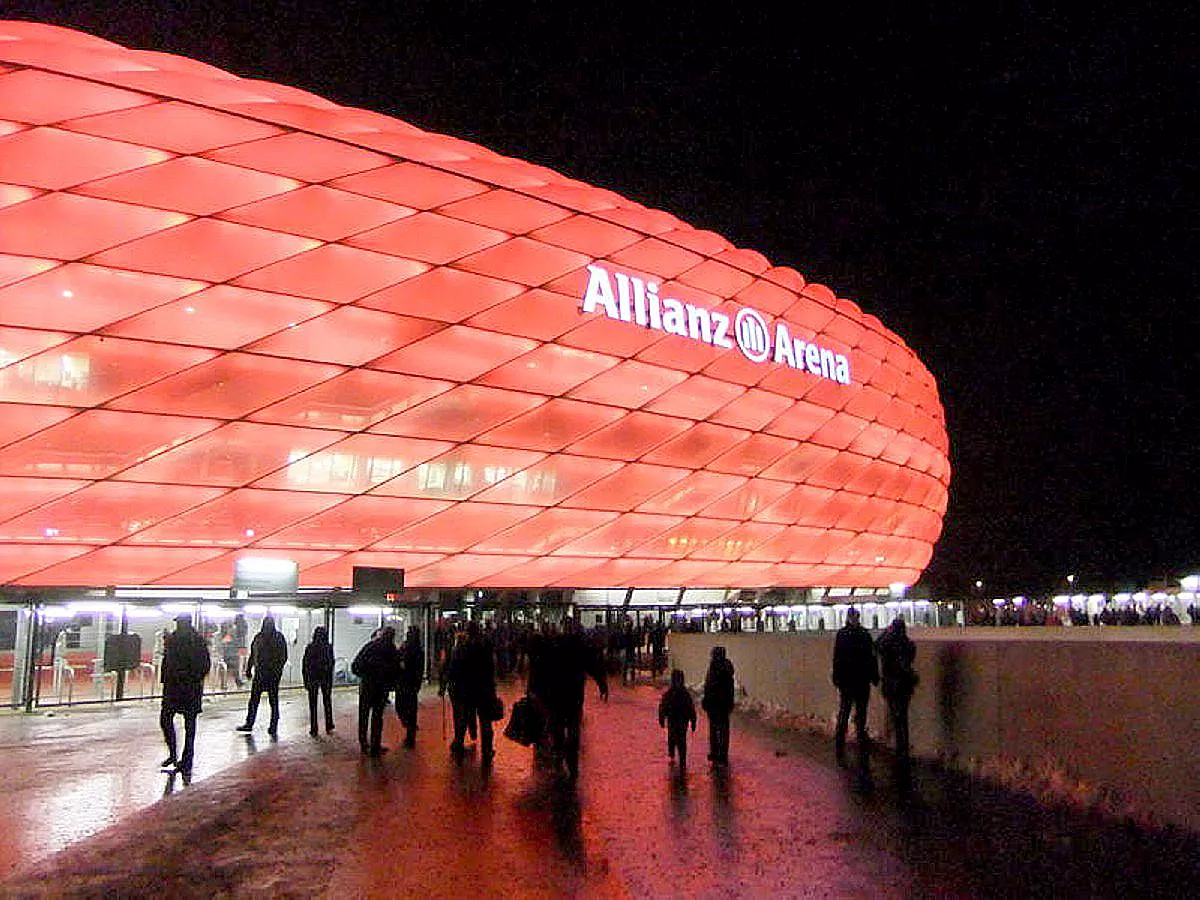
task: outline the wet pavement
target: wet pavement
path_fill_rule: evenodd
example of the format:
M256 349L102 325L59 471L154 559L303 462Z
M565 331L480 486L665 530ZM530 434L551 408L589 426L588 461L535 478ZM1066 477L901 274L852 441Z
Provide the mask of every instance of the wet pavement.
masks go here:
M265 735L265 706L251 738L232 731L244 716L244 699L208 702L200 721L193 781L188 786L156 769L164 754L153 703L0 717L0 822L0 897L748 897L1195 896L1200 876L1200 840L1177 832L1150 833L1054 809L948 773L919 769L909 791L894 782L886 757L877 754L871 786L835 766L829 739L735 716L729 768L713 771L705 761L706 724L692 737L687 776L669 763L655 713L659 687L614 688L606 704L589 685L579 783L573 785L535 761L531 751L497 736L497 758L489 773L470 750L460 762L449 756L437 696L423 694L418 747L399 750L399 724L389 715L384 741L395 749L377 761L358 754L352 692L336 695L337 731L314 739L307 734L307 709L302 694L286 694L278 741ZM510 706L517 689L503 692Z

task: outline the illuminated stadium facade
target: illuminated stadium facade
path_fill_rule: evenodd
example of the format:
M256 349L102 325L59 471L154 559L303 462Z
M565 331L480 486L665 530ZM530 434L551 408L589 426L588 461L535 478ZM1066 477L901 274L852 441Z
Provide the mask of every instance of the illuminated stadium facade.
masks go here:
M933 378L903 342L853 303L712 233L557 173L389 118L161 53L132 51L78 32L27 23L0 23L0 585L227 586L238 557L294 559L304 587L348 586L353 566L403 567L410 587L661 587L876 586L917 581L941 529L949 481L946 426Z

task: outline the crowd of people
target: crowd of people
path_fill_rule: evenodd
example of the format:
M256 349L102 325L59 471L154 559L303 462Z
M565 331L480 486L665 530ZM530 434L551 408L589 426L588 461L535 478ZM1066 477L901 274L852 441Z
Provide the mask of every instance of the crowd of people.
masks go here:
M521 729L535 731L521 742L536 746L540 758L572 780L578 777L580 738L586 682L593 679L603 700L608 700L608 673L620 672L624 682L644 646L654 675L666 667L666 630L652 623L640 628L630 619L610 630L599 626L586 633L575 619L543 623L538 628L484 627L475 621L438 627L434 636L434 662L439 696L448 699L454 725L449 751L461 758L469 741L478 742L480 764L489 767L495 754L494 727L506 714L496 689L499 671L525 674ZM846 765L846 735L853 716L860 772L868 773L870 743L867 733L867 712L872 687L879 684L893 724L897 761L906 766L908 755L908 707L917 683L914 642L907 636L904 619L898 616L875 641L862 625L858 609L851 607L835 641L831 676L839 695L834 750L839 764ZM418 729L419 691L428 674L421 630L411 626L399 647L393 626L383 626L357 653L350 669L358 680L358 739L363 755L381 757L384 717L392 696L404 731L403 746L415 747ZM208 643L192 626L189 616L181 616L165 641L161 726L169 753L162 766L190 776L204 679L211 665ZM268 615L250 645L244 671L251 684L246 719L236 730L252 732L265 693L271 713L267 733L276 737L279 720L279 685L288 654L286 642ZM699 703L708 720L709 760L716 767L728 765L730 716L735 704L735 671L723 645L713 647ZM303 656L303 679L308 698L310 735L317 736L322 717L327 734L335 729L332 707L334 658L326 627L316 627ZM658 724L667 730L667 757L686 770L688 733L696 730L698 716L682 670L675 669L658 705ZM173 721L178 714L184 717L184 745L179 750Z
M976 626L1140 626L1177 626L1183 624L1180 616L1170 604L1162 603L1136 604L1130 603L1123 605L1106 603L1098 612L1091 614L1079 606L1059 607L1053 604L1030 600L1019 604L1008 602L998 605L987 603L968 605L965 616L967 625ZM1200 606L1193 604L1187 608L1191 623L1200 622Z

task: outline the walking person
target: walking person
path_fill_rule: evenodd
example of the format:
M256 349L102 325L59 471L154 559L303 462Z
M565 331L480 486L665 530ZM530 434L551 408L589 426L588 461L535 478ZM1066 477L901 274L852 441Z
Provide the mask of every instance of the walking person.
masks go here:
M247 732L253 731L262 694L267 693L270 710L268 734L276 738L279 718L279 686L288 656L286 640L281 633L276 630L273 618L267 615L263 620L259 631L252 640L246 670L247 677L251 678L251 691L245 723L236 727L236 731Z
M493 729L496 694L493 651L491 642L484 637L477 622L472 621L452 652L439 693L449 693L454 714L454 736L450 746L451 752L458 755L464 752L466 732L478 730L481 762L489 766L494 755Z
M420 687L424 679L425 669L425 656L420 629L415 626L410 626L407 631L405 641L400 651L400 674L396 692L396 713L405 728L404 747L409 748L414 747L418 726L417 719Z
M391 626L386 626L360 649L351 666L351 672L359 678L358 734L361 752L372 757L379 757L387 750L382 745L383 718L389 695L397 680L399 671L399 657L395 642L395 629Z
M551 746L559 763L566 766L568 777L573 782L578 776L585 681L590 676L596 683L602 699L607 701L608 687L602 653L583 635L579 623L571 617L564 621L561 634L551 636L542 651L544 661L534 682L545 707Z
M867 712L871 686L879 682L878 666L874 642L866 629L861 626L859 611L852 606L847 613L846 623L836 634L831 680L839 692L839 705L835 738L835 751L838 764L845 766L845 740L850 714L853 706L860 772L866 774L869 770L869 746L867 732Z
M314 630L311 642L306 646L302 666L302 676L308 699L310 726L309 733L314 737L318 735L317 699L320 692L323 702L326 732L332 732L335 728L332 710L332 689L334 665L334 655L326 627L318 625Z
M714 646L711 651L710 662L705 679L701 704L708 717L709 727L710 750L708 758L714 765L728 765L728 757L730 718L735 696L734 669L732 662L728 660L724 646Z
M201 710L204 679L210 671L211 661L209 650L204 640L193 627L189 615L177 616L175 631L164 636L164 650L161 668L163 694L160 715L160 725L169 754L162 764L163 769L173 768L189 780L192 772L197 715ZM178 755L174 718L175 714L182 714L184 722L184 742L182 753Z
M678 752L679 768L681 773L686 769L687 747L687 730L689 723L694 734L697 724L697 716L693 700L684 683L684 672L679 669L673 669L671 675L671 684L661 697L658 712L659 726L667 728L667 748L669 757L673 762Z
M879 638L876 644L881 677L881 690L887 704L896 740L896 762L902 769L907 766L910 751L908 718L910 702L918 680L914 667L916 651L915 643L907 636L905 620L898 615Z

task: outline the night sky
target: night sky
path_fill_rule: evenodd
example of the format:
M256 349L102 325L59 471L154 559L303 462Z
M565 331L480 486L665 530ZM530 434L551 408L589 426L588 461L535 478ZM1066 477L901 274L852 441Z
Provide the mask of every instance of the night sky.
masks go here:
M1095 589L1142 585L1200 570L1200 316L1197 312L1196 145L1184 137L1196 118L1197 55L1179 4L991 3L827 4L777 14L727 4L705 13L674 3L458 2L221 3L27 2L0 2L0 16L69 25L132 47L180 53L247 76L297 86L347 105L373 109L549 167L711 229L854 300L901 336L935 374L946 410L954 469L945 528L924 581L940 592L959 592L980 578L989 594L1064 590L1068 572Z

